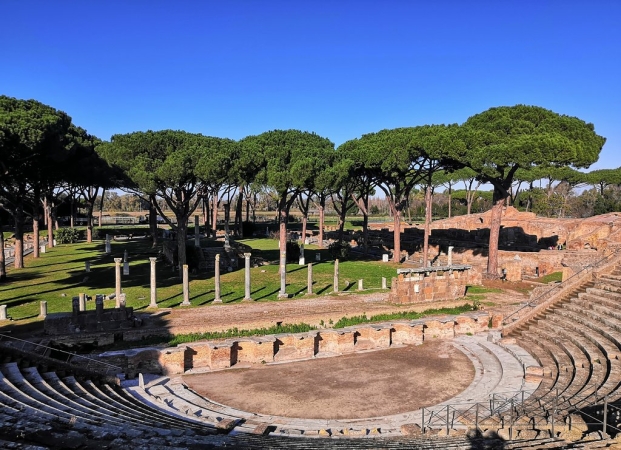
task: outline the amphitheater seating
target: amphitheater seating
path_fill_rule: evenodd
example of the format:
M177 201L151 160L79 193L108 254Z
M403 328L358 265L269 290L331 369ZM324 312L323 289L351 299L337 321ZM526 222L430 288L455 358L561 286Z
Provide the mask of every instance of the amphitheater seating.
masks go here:
M585 440L573 442L549 434L550 420L544 416L554 404L559 427L566 415L605 397L612 402L621 398L621 271L617 268L570 296L515 333L518 345L501 342L501 347L478 337L462 336L454 340L471 358L477 370L473 383L457 399L480 399L514 390L515 383L523 377L524 368L533 364L533 358L542 366L544 377L539 385L531 385L535 393L520 405L521 410L533 413L533 422L513 425L513 441L507 441L507 428L496 427L500 435L466 435L466 427L475 421L466 412L459 417L462 428L454 427L448 436L442 436L441 425L430 431L434 436L402 436L402 425L420 423L420 411L387 417L383 423L376 421L336 422L303 420L271 416L267 417L233 409L202 398L175 379L156 379L148 382L145 390L130 380L119 386L37 365L0 353L0 447L25 448L31 444L43 448L106 446L110 448L154 448L220 447L294 449L333 448L409 448L432 449L501 448L508 449L577 448L590 449L607 448L612 443L599 432L592 432ZM307 439L329 433L333 439ZM489 422L509 420L501 414ZM445 405L437 405L439 413Z

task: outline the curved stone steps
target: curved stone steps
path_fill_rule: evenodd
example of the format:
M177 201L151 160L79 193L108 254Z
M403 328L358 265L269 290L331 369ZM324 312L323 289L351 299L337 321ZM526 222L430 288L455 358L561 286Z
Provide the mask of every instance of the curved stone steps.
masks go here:
M64 420L68 422L75 420L75 416L70 408L63 407L59 409L57 406L49 405L46 402L34 397L27 392L23 391L9 380L0 371L0 389L6 397L11 398L25 410L30 412L35 415L43 415L49 418ZM98 424L89 420L85 420L86 424L93 426Z
M222 405L199 396L190 389L164 378L146 384L144 394L140 388L125 382L123 386L134 395L154 404L188 413L195 420L204 420L211 421L222 418L243 419L234 431L251 431L262 425L274 427L272 434L302 434L306 436L319 436L327 430L334 434L350 432L364 434L374 432L381 435L401 435L400 426L409 423L420 423L422 419L422 411L415 411L378 418L343 420L312 420L256 414ZM487 402L491 395L506 396L509 392L513 394L524 386L524 371L522 362L504 348L487 341L486 337L465 336L454 339L455 345L461 346L464 353L468 354L475 365L475 378L469 387L457 396L431 408L426 408L428 416L434 408L443 411L447 404L472 404L478 401ZM532 391L538 387L538 383L533 383L528 386ZM530 357L529 363L536 362Z
M598 320L611 329L621 332L621 312L603 303L595 303L582 299L575 299L570 305L574 308L574 311L582 310L585 314L596 313L600 318Z
M191 428L205 432L215 432L212 427L201 426L197 424L193 425L184 418L180 418L162 413L156 409L150 408L143 403L136 400L133 396L129 395L122 389L116 390L113 386L106 384L98 386L91 382L89 382L90 387L97 390L118 404L122 404L131 409L143 415L145 419L155 421L160 421L163 426L187 428Z
M41 374L42 378L47 382L50 387L67 398L87 408L97 410L104 414L114 417L122 417L127 418L128 416L122 412L118 411L106 404L90 401L86 396L78 395L73 391L59 378L55 372L45 372L47 373Z
M540 327L535 330L529 330L530 335L538 341L552 356L556 362L558 370L558 374L554 384L546 395L540 396L540 404L544 406L548 404L556 394L561 395L569 389L572 384L582 386L586 383L585 378L586 373L583 369L578 375L580 382L575 382L577 374L577 369L566 350L555 336L549 334L546 329Z
M517 341L523 344L524 348L528 348L539 364L543 369L544 375L539 386L533 394L533 398L538 398L543 397L549 394L553 388L558 378L558 367L554 359L550 355L547 350L541 347L538 340L536 341L529 336L527 331L523 331Z
M108 396L103 392L97 388L93 382L89 380L82 382L78 382L72 377L66 377L63 381L72 390L78 395L84 395L92 402L116 410L118 414L125 415L128 421L136 422L138 424L149 422L156 426L166 426L172 428L193 428L194 425L190 422L163 413L157 409L151 409L143 404L136 408L129 406L113 397Z
M589 329L586 330L581 326L579 333L588 339L597 346L604 355L605 359L610 360L618 360L620 351L615 339L613 330L607 332L601 325L601 323L589 316L589 310L576 310L569 307L565 307L558 311L558 315L567 319L575 325L580 324Z
M95 409L86 407L52 388L39 374L36 367L30 367L21 370L24 379L29 382L30 386L38 391L44 396L53 400L58 404L64 405L74 411L74 415L79 415L80 417L89 418L94 422L100 422L105 420L106 423L123 425L125 421L118 419L119 414L111 414L108 412L104 415L102 412Z
M579 395L585 398L594 393L603 385L606 379L608 371L608 364L603 353L596 345L579 333L575 333L574 330L568 329L568 323L566 319L553 315L547 318L547 325L551 331L556 333L570 340L582 350L587 356L590 362L591 373L588 383L583 389L579 391Z

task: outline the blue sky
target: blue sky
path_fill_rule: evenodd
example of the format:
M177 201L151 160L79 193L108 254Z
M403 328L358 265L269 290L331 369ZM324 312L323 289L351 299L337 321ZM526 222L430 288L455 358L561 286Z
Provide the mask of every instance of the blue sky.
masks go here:
M112 0L64 1L1 0L0 4L2 53L0 59L0 93L20 98L33 98L69 113L77 124L104 140L117 133L171 128L236 139L274 129L297 129L313 131L332 140L337 146L349 139L385 128L441 123L462 123L470 116L494 106L522 104L537 105L594 123L596 131L608 139L599 160L591 169L621 167L621 2L616 0L564 1L293 1L116 1Z

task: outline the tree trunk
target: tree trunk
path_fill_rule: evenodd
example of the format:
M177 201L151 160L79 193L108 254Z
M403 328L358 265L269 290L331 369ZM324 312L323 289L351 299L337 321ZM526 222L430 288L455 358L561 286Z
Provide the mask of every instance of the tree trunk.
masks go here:
M40 237L39 222L39 218L37 213L33 210L33 215L34 215L32 224L33 228L33 258L40 258L39 247Z
M452 187L450 184L448 190L449 191L448 208L448 217L450 220L452 213Z
M39 252L40 232L39 228L40 212L40 205L41 195L39 189L35 188L33 198L32 224L33 228L33 258L39 258L40 256Z
M4 251L5 247L3 234L2 229L2 223L0 220L0 282L2 282L6 280L6 268L5 253Z
M320 199L319 205L318 210L319 208L319 236L318 234L319 243L318 241L319 248L323 248L324 234L324 230L325 208L325 199Z
M156 200L155 195L150 196L149 207L149 222L150 230L152 238L152 248L157 247L158 243L158 234L159 228L158 230L157 215L157 210L155 206Z
M227 202L223 204L224 208L225 221L224 225L225 231L225 236L229 236L230 234L229 228L230 214L230 204L231 203Z
M212 229L213 237L216 238L217 236L217 228L218 206L218 194L219 193L215 192L214 193L212 201Z
M490 232L488 250L488 257L487 274L494 278L498 278L498 251L500 228L502 216L502 212L506 196L502 193L500 189L495 187L493 195L494 200L491 212Z
M302 243L305 243L306 238L307 224L307 213L306 211L303 215L302 220Z
M53 209L53 200L49 196L46 202L45 214L47 218L47 229L48 235L47 240L47 247L50 249L54 247L54 236L53 217L52 213Z
M75 195L71 193L71 198L70 209L71 207L70 216L70 227L73 229L75 226L76 209L75 208Z
M237 236L243 237L243 219L242 215L243 211L243 198L242 191L240 188L239 193L237 200L236 211L236 223L237 227L236 232Z
M431 186L427 185L425 191L425 216L424 233L423 256L423 267L428 267L429 238L430 232L430 227L432 215L432 197Z
M279 271L281 283L280 288L279 295L283 296L286 295L286 272L287 254L286 250L287 238L287 209L285 205L285 201L281 201L280 210L279 240L280 262Z
M393 261L399 263L400 263L400 238L401 216L401 208L397 207L397 205L391 205L391 209L393 214Z
M363 201L364 205L363 214L363 244L364 254L367 255L368 253L368 223L369 219L368 212L368 196L366 196L366 197Z
M183 277L183 265L185 265L187 261L186 248L186 240L187 232L188 216L176 216L177 222L177 236L178 258L178 264L179 278L182 279Z
M346 206L345 204L347 200L347 198L346 197L344 202L343 202L341 210L339 214L339 223L338 238L338 242L342 244L344 233L344 229L346 217Z
M103 207L106 189L104 188L102 191L101 199L99 207L99 212L98 217L99 215L98 222L98 227L101 228L103 224Z
M15 232L14 261L14 268L19 269L24 268L23 247L23 228L24 224L23 203L21 200L16 206L16 208L14 217L15 221Z

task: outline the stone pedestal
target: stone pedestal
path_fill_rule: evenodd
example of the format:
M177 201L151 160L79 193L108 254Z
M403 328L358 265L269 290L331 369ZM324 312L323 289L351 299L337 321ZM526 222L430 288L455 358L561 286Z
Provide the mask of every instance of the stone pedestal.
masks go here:
M284 298L288 298L286 291L286 249L281 249L280 256L280 286L279 297Z
M312 294L313 292L313 287L312 289L313 283L313 267L312 263L310 263L306 266L308 267L307 284L307 294Z
M84 293L80 293L78 297L79 301L79 311L86 311L86 296Z
M0 305L0 320L7 320L8 316L7 315L7 305Z
M385 277L382 277L382 289L387 289L387 281Z
M115 264L115 294L116 306L118 309L119 305L119 299L121 292L121 266L122 258L114 258Z
M363 279L359 279L361 280L358 280L358 291L360 291L364 290L363 285Z
M250 262L251 254L249 253L244 253L245 263L245 295L243 300L246 301L252 301L251 294L251 290L250 267Z
M339 291L339 261L337 258L334 263L334 271L333 288L333 292L338 293Z
M221 295L220 278L220 255L216 253L215 258L215 273L214 277L215 291L215 297L213 303L222 303Z
M40 304L40 312L39 316L40 318L44 318L47 317L47 301L41 301Z
M183 302L180 304L183 306L190 306L191 304L189 298L189 278L188 265L184 263L183 268Z
M129 274L129 264L128 262L124 262L123 265L123 274L124 276L128 276Z

